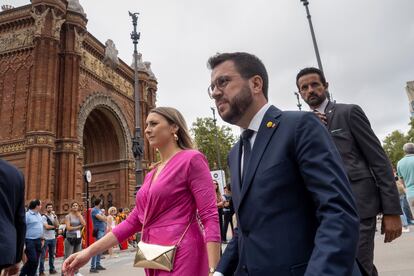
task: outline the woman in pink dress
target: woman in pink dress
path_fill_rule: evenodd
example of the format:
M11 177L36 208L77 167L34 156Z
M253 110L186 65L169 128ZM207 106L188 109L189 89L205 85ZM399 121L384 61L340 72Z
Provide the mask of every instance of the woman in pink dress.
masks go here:
M220 234L216 204L216 198L207 161L204 155L192 148L192 143L183 117L176 109L167 107L159 107L150 111L146 121L145 135L149 142L150 146L158 149L161 160L146 176L143 184L136 196L136 206L126 220L121 223L110 233L86 249L69 257L63 264L63 270L66 275L72 275L74 271L86 264L91 257L126 239L133 234L142 230L143 222L145 223L142 239L146 243L162 245L175 245L189 225L188 229L178 246L172 272L150 269L145 270L147 276L175 275L180 276L203 276L212 275L219 260L220 244Z

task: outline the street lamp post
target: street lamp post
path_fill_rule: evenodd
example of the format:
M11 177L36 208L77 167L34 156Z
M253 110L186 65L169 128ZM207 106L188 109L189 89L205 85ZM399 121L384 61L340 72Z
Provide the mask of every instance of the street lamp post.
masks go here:
M89 191L89 185L92 179L92 175L90 170L85 170L84 174L84 178L86 189L86 243L88 247L90 245L89 234L89 210L90 206Z
M324 74L324 72L320 56L317 43L315 34L308 5L310 5L309 4L308 0L299 0L304 3L303 4L305 7L307 15L307 17L309 25L312 38L314 49L318 65L318 67ZM327 90L327 96L330 101L331 96L329 92Z
M309 4L308 0L299 0L304 3L303 4L305 7L309 24L311 34L314 48L318 64L319 69L323 72L322 62L321 61L319 52L316 40L316 38L312 22L311 17L308 6Z
M142 162L144 149L143 142L141 136L141 130L140 97L139 90L138 67L138 56L137 45L140 38L140 34L137 30L137 25L138 17L139 13L133 13L129 12L130 17L131 15L133 26L133 31L131 34L131 38L133 42L134 46L134 91L135 113L135 132L133 140L132 150L135 158L136 186L136 191L140 188L143 182Z
M300 97L298 92L294 92L295 96L296 94L297 100L297 106L299 110L300 112L301 110L302 105L300 101Z
M223 173L221 164L221 160L220 155L221 157L219 144L218 137L218 130L216 124L215 110L212 106L211 108L213 115L213 119L215 131L215 141L216 147L217 161L218 169L220 172L222 181L224 181L223 177Z
M212 106L211 108L213 115L213 119L215 130L215 134L216 150L218 166L218 169L221 170L221 164L220 155L220 151L218 141L218 136L216 122L217 121L215 115L215 110Z

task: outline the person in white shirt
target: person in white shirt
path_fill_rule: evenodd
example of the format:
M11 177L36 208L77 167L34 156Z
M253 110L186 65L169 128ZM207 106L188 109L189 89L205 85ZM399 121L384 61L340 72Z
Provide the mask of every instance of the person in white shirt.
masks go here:
M42 253L40 258L39 273L40 276L44 276L45 274L44 264L47 250L48 251L49 261L49 274L56 274L57 272L55 268L54 263L56 244L56 231L59 226L58 220L53 209L53 203L46 203L46 213L42 215L43 224L44 228L44 244L42 248Z

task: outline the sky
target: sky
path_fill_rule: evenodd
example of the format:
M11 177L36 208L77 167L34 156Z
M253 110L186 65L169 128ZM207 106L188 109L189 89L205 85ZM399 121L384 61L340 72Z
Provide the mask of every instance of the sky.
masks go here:
M132 61L133 46L130 36L133 26L127 11L139 12L138 28L141 34L137 50L143 55L144 61L149 61L158 81L157 106L173 106L182 112L189 126L199 117L211 117L214 104L207 95L207 87L210 82L210 71L207 67L207 59L218 52L244 51L257 55L266 66L269 76L269 102L283 110L297 110L295 76L301 68L317 65L305 9L300 0L211 0L207 1L193 0L80 0L88 19L87 30L103 43L108 39L113 40L119 52L119 57L130 65ZM407 131L409 119L408 99L405 90L406 82L414 80L414 0L379 1L375 0L309 0L309 6L324 70L333 98L338 102L358 104L363 108L380 140L394 130ZM0 0L1 4L10 4L16 7L30 3L30 0ZM239 134L239 129L233 126L234 133ZM219 125L228 125L219 118ZM302 101L305 111L308 106Z

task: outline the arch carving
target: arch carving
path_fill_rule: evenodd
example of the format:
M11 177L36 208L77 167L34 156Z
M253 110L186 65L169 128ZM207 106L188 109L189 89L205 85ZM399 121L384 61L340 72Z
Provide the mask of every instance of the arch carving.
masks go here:
M122 133L116 133L119 139L120 145L120 158L125 159L132 160L132 136L129 130L127 122L124 115L122 111L116 102L110 97L101 93L95 93L87 98L82 105L78 114L78 122L77 135L80 142L81 148L83 148L83 137L85 124L88 117L92 111L98 108L110 112L114 116L117 121Z

